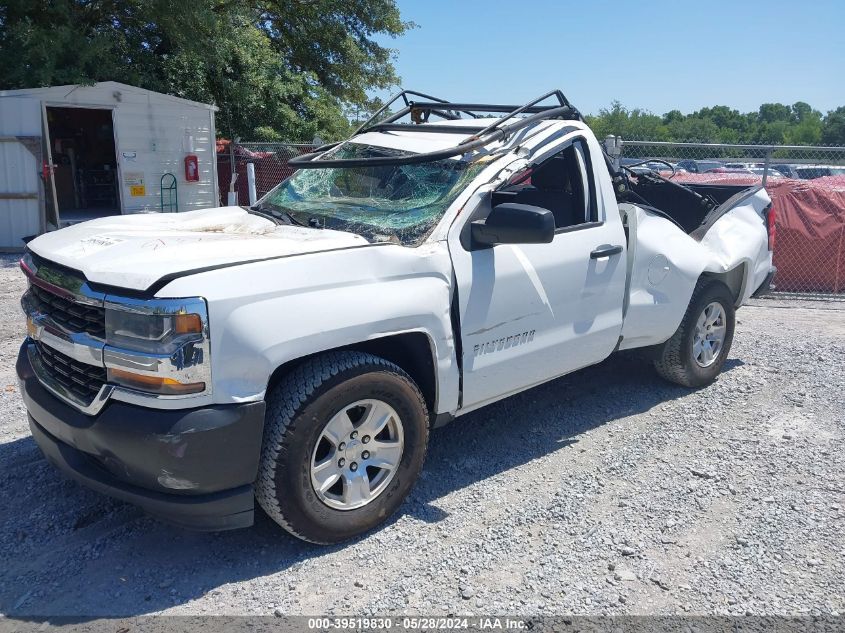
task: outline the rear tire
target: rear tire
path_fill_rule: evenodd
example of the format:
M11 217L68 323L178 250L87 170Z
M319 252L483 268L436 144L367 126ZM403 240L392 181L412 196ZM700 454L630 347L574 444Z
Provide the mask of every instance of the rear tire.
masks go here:
M720 282L704 278L697 283L682 322L673 336L659 347L654 364L658 373L667 380L687 387L696 388L711 384L721 371L731 347L735 326L734 298L728 288Z
M287 376L268 393L263 448L255 490L257 501L271 518L297 538L320 544L338 543L364 533L386 520L403 502L419 475L425 458L428 436L428 412L419 388L402 369L382 358L366 353L346 351L328 353L306 361Z

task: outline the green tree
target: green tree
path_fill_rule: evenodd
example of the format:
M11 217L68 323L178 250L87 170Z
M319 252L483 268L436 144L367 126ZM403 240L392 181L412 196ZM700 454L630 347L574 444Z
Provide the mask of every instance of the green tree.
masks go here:
M823 123L823 118L821 113L815 110L808 104L804 102L797 102L792 105L793 116L795 122L787 128L784 134L784 140L786 144L803 145L813 145L818 144L822 141Z
M5 0L0 6L0 88L20 88L114 80L191 99L214 103L219 107L218 131L225 135L253 138L260 133L293 140L309 140L316 134L330 140L346 134L350 125L343 112L352 105L368 112L379 104L367 96L368 90L389 88L399 83L393 64L396 52L375 42L375 36L397 37L414 25L402 21L394 0L204 0L180 3L168 0Z
M759 121L764 124L780 122L791 122L793 119L793 114L791 108L786 105L778 103L765 103L760 106L758 114Z
M777 103L762 104L756 112L743 113L725 106L707 107L686 115L674 109L659 117L639 109L629 109L617 101L613 101L610 108L601 109L598 115L586 117L588 122L600 139L609 134L619 135L630 140L659 140L746 144L782 144L809 145L823 143L845 145L845 105L824 115L805 102L797 102L790 106Z
M610 108L600 110L599 115L594 117L587 117L587 122L600 139L609 134L619 135L629 139L638 139L661 140L666 137L666 128L663 118L641 109L627 110L620 102L614 101Z
M670 124L669 129L671 140L680 141L709 142L713 142L718 138L719 128L710 119L698 117L690 116L682 120Z
M835 110L828 112L824 120L822 131L822 142L831 145L841 145L845 146L845 106L841 106Z
M807 102L796 102L791 107L794 120L800 123L810 118L817 118L821 119L821 113L814 110Z
M679 110L675 109L663 115L663 123L666 125L677 122L683 120L686 116Z

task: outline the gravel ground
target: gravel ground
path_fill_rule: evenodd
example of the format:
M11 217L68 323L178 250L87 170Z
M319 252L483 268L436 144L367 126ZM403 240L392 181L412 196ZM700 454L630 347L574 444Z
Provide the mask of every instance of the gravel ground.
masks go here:
M350 544L322 549L293 539L260 514L253 529L217 534L194 534L160 524L131 507L96 495L62 477L42 459L29 434L14 375L14 361L24 327L17 303L24 285L11 257L0 262L0 613L20 615L263 614L471 613L526 614L833 614L845 612L845 453L841 449L845 432L845 303L760 301L739 311L738 331L726 370L715 385L695 392L665 384L639 359L625 355L486 408L433 433L429 457L421 481L397 517L379 531Z

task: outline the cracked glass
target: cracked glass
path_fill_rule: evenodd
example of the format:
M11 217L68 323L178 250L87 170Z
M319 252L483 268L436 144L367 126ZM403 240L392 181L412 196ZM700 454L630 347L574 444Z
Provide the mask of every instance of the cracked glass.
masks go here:
M268 194L257 206L257 210L269 210L285 214L293 223L357 233L373 242L393 242L415 247L425 239L457 196L481 170L484 164L464 160L448 159L434 162L408 165L310 169L300 170ZM326 158L362 158L412 155L408 151L348 143L327 153Z

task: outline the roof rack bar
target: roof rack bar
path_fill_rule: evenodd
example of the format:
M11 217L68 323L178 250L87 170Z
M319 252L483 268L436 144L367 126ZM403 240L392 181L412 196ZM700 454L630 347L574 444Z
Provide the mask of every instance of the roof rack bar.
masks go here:
M355 136L365 129L394 103L401 98L405 104L405 108L403 108L403 114L399 116L391 115L390 119L395 120L406 114L410 111L409 107L412 102L408 98L408 96L414 96L423 98L441 104L446 103L446 101L436 97L422 93L410 90L404 90L394 95L380 108L363 123L351 136Z
M520 106L514 105L492 104L468 103L450 103L444 104L421 102L411 102L411 108L426 110L448 106L449 110L481 112L489 112L510 113L520 108ZM545 106L539 106L535 105L520 111L523 113L528 113L532 114L542 112L558 106L560 104L553 104Z
M379 122L360 128L354 132L352 136L382 129L382 126L393 124L398 120L409 114L414 109L413 106L407 106L392 115ZM461 120L459 116L453 115L447 112L432 109L428 112L436 114L441 117L448 120ZM402 127L402 129L408 129L412 128L416 130L422 130L415 124L405 123L403 124L395 124ZM480 130L483 126L474 126ZM424 127L428 127L427 123Z
M371 125L377 125L385 123L392 123L397 120L400 119L410 113L411 109L410 106L406 106L393 114L381 121ZM353 135L367 131L370 127L363 127L356 131Z
M499 126L505 122L535 106L539 103L554 96L558 99L560 106L573 110L560 90L553 90L541 96L514 110L475 135L463 140L460 144L466 144L496 129L501 129ZM552 110L544 110L543 113L547 113Z
M403 90L392 96L389 100L353 132L351 136L355 136L366 131L371 127L381 114L388 110L390 106L400 99L404 102L405 106L397 112L380 122L383 123L391 123L405 116L410 113L414 102L408 99L409 95L429 100L427 103L432 108L439 108L435 113L444 118L459 118L441 111L444 105L450 106L446 111L461 111L474 118L478 116L470 111L453 108L447 101L427 94L411 90Z
M460 120L461 118L458 114L452 114L453 110L445 111L438 109L431 109L426 111L430 114L435 114L445 119L450 120ZM412 103L411 109L416 111L416 108ZM476 118L474 114L472 118Z
M427 94L409 90L402 90L401 92L393 96L380 108L352 133L351 138L361 133L375 120L393 104L401 98L405 102L405 107L397 113L388 117L387 121L392 122L404 116L410 112L408 95L420 97L437 102L445 102L439 98ZM345 144L349 139L347 139L339 143L332 144L331 147ZM326 151L321 148L320 151Z
M389 125L402 118L411 112L413 106L407 106L381 121L358 129L353 135L354 136L368 132L382 129L382 126ZM460 117L436 110L429 111L438 115L447 120L460 120ZM406 123L404 124L395 124L403 126L403 130L412 127L415 129L422 129L410 124ZM480 130L483 126L475 126Z
M341 143L323 146L314 152L290 158L287 164L303 169L367 167L406 165L433 162L468 153L496 141L506 138L516 131L540 121L560 116L571 116L578 111L568 105L563 105L520 119L504 127L489 127L456 146L431 152L398 156L389 156L366 158L336 159L320 159L319 157L325 152L341 145ZM408 125L402 129L418 131L427 126Z
M390 123L377 123L368 128L365 132L380 131L405 131L420 132L443 133L468 133L479 132L484 129L484 126L478 125L456 125L434 124L415 125Z
M441 106L450 106L445 110L452 111L461 111L474 118L478 116L474 114L471 109L456 108L455 105L445 100L435 97L431 97L422 93L408 90L404 93L426 98L437 103L428 105ZM406 97L406 105L416 107L416 103L426 103L424 102L418 102L408 101Z

